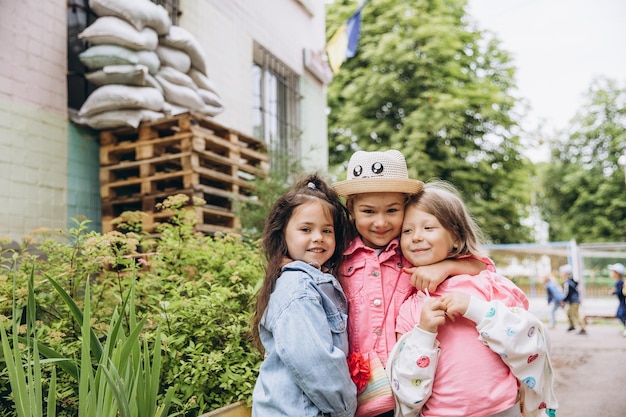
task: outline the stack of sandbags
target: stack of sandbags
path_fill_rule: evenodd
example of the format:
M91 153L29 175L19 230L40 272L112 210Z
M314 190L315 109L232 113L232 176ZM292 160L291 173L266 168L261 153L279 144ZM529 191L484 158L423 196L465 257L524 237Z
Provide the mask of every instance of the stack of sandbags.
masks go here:
M207 76L206 54L200 44L192 34L180 26L172 26L168 34L159 38L159 44L157 48L157 53L161 61L161 68L156 76L157 80L162 86L166 102L172 104L174 108L189 109L210 116L215 116L223 111L223 105L221 99L214 86Z
M84 77L98 87L87 99L73 119L76 123L87 125L95 129L106 129L124 126L136 127L142 122L162 117L166 114L179 114L190 110L211 116L221 113L223 109L221 99L206 74L206 56L198 41L187 31L177 26L173 26L166 10L148 0L90 0L89 5L98 17L93 23L77 36L92 45L78 56L89 71Z

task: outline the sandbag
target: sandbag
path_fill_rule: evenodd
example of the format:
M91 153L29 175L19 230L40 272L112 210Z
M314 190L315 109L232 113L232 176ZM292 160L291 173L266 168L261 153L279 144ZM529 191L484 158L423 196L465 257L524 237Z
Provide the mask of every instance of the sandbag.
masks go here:
M194 83L190 76L171 67L166 66L162 66L157 73L157 75L172 83L177 85L181 85L192 89L197 91L198 86Z
M94 129L100 130L127 127L137 128L141 122L153 121L165 116L163 113L145 109L123 109L119 110L111 110L102 112L92 116L84 117L80 117L72 120L77 124L86 125Z
M198 40L188 31L182 27L173 25L170 29L168 34L160 38L160 44L182 50L188 54L191 60L191 65L201 72L205 74L207 73L207 66L206 68L207 57L204 50Z
M201 96L205 104L207 104L213 106L217 108L223 107L223 103L221 98L218 95L211 91L199 88L198 90L197 88L197 93Z
M171 47L163 45L157 45L156 52L161 62L161 66L168 66L176 69L181 72L186 73L191 69L191 58L185 51Z
M147 27L139 30L125 20L112 16L105 16L97 19L80 33L78 34L78 38L86 41L94 45L109 44L120 45L135 50L156 50L158 43L158 36L155 30Z
M97 70L109 65L140 64L145 65L148 69L150 74L156 74L160 66L160 62L157 54L153 51L135 51L119 45L107 44L96 45L89 48L79 54L79 59L89 70Z
M198 87L212 92L217 95L220 96L216 88L214 83L210 80L208 76L194 68L191 68L187 73Z
M98 16L114 16L122 19L133 25L136 29L141 30L145 27L149 27L153 29L160 35L166 35L169 31L171 26L171 20L167 11L163 6L155 4L149 0L89 0L89 6L94 13Z
M184 107L190 110L194 111L198 110L204 106L204 102L197 92L193 89L185 86L174 84L157 74L155 77L163 88L165 100L173 104Z
M157 89L150 87L141 87L111 84L102 86L93 91L87 98L78 112L78 116L83 117L92 116L105 111L127 109L146 109L156 111L160 111L163 109L164 97Z
M146 78L148 75L148 68L144 65L137 64L133 65L128 64L126 65L109 65L93 72L86 73L85 78L94 85L100 86L110 84L116 84L140 86L146 86Z

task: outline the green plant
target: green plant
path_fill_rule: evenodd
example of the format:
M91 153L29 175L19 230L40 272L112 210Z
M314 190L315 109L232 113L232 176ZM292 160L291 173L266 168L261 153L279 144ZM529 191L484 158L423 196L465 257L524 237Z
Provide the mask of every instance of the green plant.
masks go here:
M272 163L271 168L266 178L260 177L255 178L253 182L255 189L255 195L253 198L235 201L234 205L237 215L240 220L243 233L244 233L252 239L259 239L264 228L265 220L271 208L277 199L289 188L290 180L303 174L303 169L298 162L290 162L285 155L277 152L270 152Z
M103 234L87 231L85 219L76 219L76 226L68 231L40 230L28 237L18 250L1 251L7 267L0 270L0 300L14 298L16 306L27 312L27 282L32 273L39 353L57 366L44 366L41 377L43 389L50 385L52 370L56 368L56 410L59 417L79 416L80 376L89 369L81 366L86 340L91 354L93 386L114 388L117 380L111 368L110 358L126 388L128 378L125 372L139 373L137 359L125 364L115 349L108 348L125 344L141 351L144 356L150 351L151 374L156 375L156 352L161 352L160 379L148 388L164 404L167 393L171 394L170 414L192 417L239 400L249 400L261 359L260 353L252 348L249 338L249 321L257 287L263 276L263 264L257 242L249 237L234 234L206 236L194 230L194 219L187 215L188 197L173 196L162 204L174 213L169 223L161 225L159 239L132 232L115 231ZM11 400L11 394L6 367L0 361L0 401ZM10 303L0 302L0 314L24 322L10 307ZM12 410L0 407L0 417L16 417ZM137 380L136 392L145 391ZM88 306L89 320L82 316ZM133 330L140 332L136 340Z
M21 354L18 337L18 319L21 315L15 306L13 325L13 345L11 346L5 330L1 327L2 347L10 382L13 402L18 417L30 417L43 416L42 409L43 404L41 362L58 362L71 375L78 378L78 417L161 417L166 415L174 393L173 389L168 390L161 404L158 404L162 361L160 329L156 331L154 346L150 349L146 340L141 341L140 336L147 318L137 321L134 302L134 285L130 290L121 310L128 311L129 321L128 336L123 329L123 314L114 311L104 347L100 342L91 326L90 287L86 285L83 312L57 281L50 277L48 279L67 305L81 329L82 346L79 364L72 364L70 360L46 347L41 352L50 358L46 361L40 359L40 346L36 336L35 317L34 274L30 274L27 310L27 335L25 339L26 355ZM48 406L46 416L52 417L56 416L56 370L52 367L49 391L47 399ZM74 366L67 365L78 365L78 374Z
M56 416L56 401L55 397L56 385L56 370L52 367L48 391L46 415L43 411L43 395L41 365L44 361L40 359L35 322L35 303L33 279L32 272L28 284L28 300L25 345L24 349L20 349L19 330L19 319L22 315L15 302L13 302L13 319L11 323L11 344L8 336L3 326L0 326L0 334L2 345L2 350L10 384L14 406L18 417L41 417L45 415L52 417Z

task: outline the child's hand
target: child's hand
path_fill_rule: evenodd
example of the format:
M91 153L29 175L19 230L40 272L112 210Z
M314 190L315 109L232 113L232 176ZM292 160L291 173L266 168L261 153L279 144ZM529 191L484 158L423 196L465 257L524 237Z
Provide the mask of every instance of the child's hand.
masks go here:
M451 292L441 297L441 301L446 311L447 315L450 320L455 321L457 314L461 316L465 314L469 306L470 300L470 296L466 294L457 292Z
M427 289L431 292L434 292L437 288L449 275L447 267L441 263L415 267L404 268L405 273L411 273L411 283L416 289L421 290Z
M423 306L420 317L420 322L418 327L423 330L433 333L437 332L439 326L445 323L446 312L444 305L440 299L432 298L428 298Z

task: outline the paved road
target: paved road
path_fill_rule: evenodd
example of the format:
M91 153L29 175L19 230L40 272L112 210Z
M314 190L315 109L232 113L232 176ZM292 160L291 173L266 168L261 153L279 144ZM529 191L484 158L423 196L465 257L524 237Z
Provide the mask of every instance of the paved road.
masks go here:
M557 316L557 328L550 330L552 350L552 356L556 370L555 387L560 406L556 416L563 417L626 417L626 338L622 334L623 328L617 319L587 318L587 335L579 335L575 332L567 332L567 320L563 310L559 310ZM584 299L581 305L584 315L597 317L601 316L612 317L617 309L617 298L607 298L605 299ZM549 314L545 298L531 299L530 310L547 322Z

